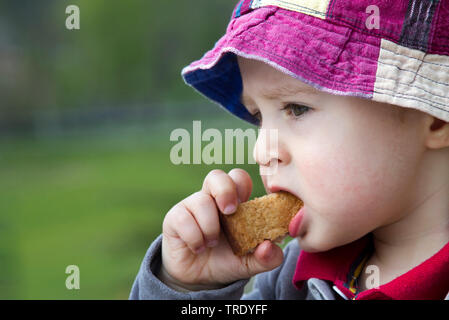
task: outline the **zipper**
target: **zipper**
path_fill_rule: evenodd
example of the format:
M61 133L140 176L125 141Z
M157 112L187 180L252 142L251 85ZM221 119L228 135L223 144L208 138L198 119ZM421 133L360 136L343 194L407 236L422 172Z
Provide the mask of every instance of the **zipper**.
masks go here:
M349 300L348 297L344 296L346 295L334 285L332 288L345 300Z

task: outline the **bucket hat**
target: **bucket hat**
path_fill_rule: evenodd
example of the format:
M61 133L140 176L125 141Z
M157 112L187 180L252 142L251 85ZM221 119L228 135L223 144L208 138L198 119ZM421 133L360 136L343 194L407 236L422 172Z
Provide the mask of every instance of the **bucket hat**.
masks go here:
M183 68L181 74L185 83L235 115L255 125L257 121L241 103L242 81L236 56L259 60L322 91L338 95L354 96L420 110L445 121L449 121L449 0L420 1L416 0L367 1L329 0L318 1L310 0L242 0L237 3L233 11L225 34L200 59Z

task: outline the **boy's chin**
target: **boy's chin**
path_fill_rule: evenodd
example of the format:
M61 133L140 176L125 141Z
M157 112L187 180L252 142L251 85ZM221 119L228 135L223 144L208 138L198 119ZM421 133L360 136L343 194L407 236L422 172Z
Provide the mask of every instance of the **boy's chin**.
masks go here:
M324 252L340 246L337 242L325 241L329 239L315 239L309 234L307 233L302 236L296 238L298 242L300 249L306 252L313 253L320 252Z
M296 238L298 242L300 249L306 252L314 253L317 252L323 252L328 251L335 248L340 247L357 240L361 238L356 235L357 234L352 234L353 237L347 237L351 234L347 232L344 234L334 234L334 237L330 237L328 232L315 233L308 231L302 236Z

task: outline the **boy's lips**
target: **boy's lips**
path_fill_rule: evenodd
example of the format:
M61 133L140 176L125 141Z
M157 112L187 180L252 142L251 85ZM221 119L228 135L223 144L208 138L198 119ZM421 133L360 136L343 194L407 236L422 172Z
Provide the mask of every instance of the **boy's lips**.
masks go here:
M275 185L269 185L267 188L269 192L269 193L273 193L281 191L284 191L292 194L302 200L296 193L290 190L290 189Z

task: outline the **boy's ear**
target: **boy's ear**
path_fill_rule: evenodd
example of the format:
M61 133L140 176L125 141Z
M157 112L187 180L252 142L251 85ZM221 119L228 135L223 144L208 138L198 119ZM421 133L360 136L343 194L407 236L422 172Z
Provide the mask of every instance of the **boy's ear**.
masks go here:
M442 148L449 147L449 123L429 115L426 121L426 130L428 130L425 142L427 147L431 149L438 149Z

